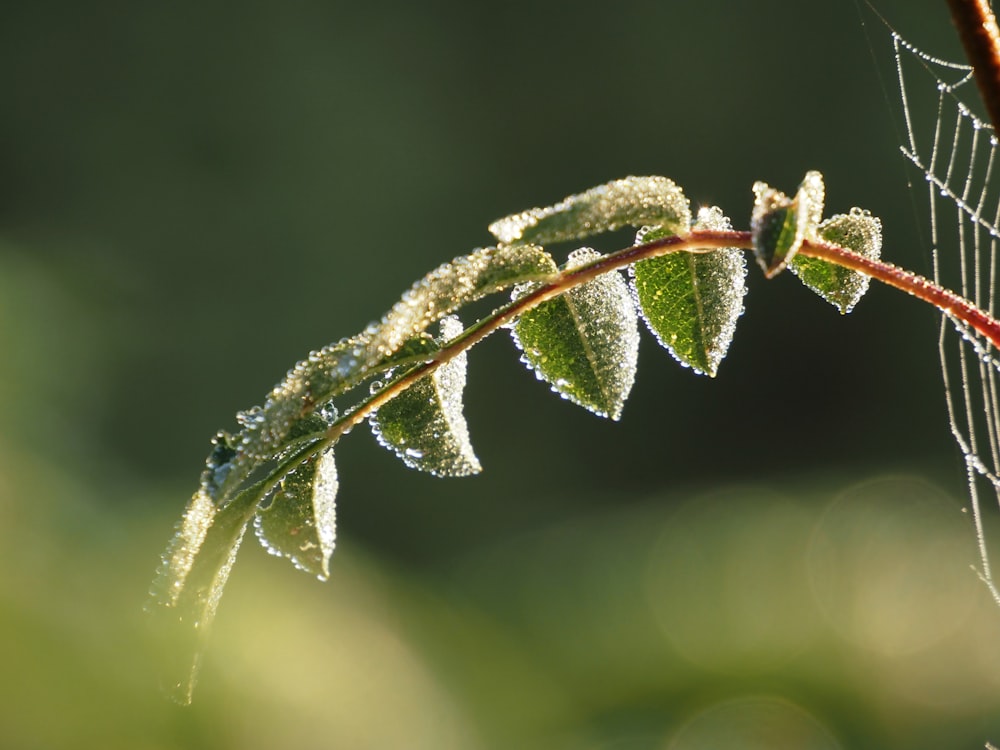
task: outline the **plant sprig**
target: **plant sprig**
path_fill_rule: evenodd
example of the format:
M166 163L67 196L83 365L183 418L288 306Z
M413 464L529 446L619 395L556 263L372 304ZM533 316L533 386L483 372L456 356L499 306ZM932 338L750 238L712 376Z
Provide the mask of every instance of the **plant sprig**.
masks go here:
M633 177L608 183L549 206L506 217L489 226L499 244L460 257L434 270L411 288L378 325L318 351L296 365L270 393L264 405L238 414L241 431L217 433L198 487L163 558L150 607L173 665L166 687L180 701L189 703L207 633L242 539L250 524L268 551L325 580L335 541L335 500L339 485L332 449L342 436L367 419L379 441L409 466L441 476L459 476L479 472L462 410L467 350L499 329L509 327L526 365L559 394L597 414L617 420L633 382L637 358L639 317L681 364L712 377L725 356L743 308L745 265L743 250L751 250L768 278L789 267L808 287L846 314L866 291L870 277L900 288L946 312L1000 346L1000 324L969 302L927 280L880 261L881 222L860 209L822 221L824 189L820 173L809 172L793 199L763 183L757 183L750 231L734 231L719 208L701 209L693 219L686 196L674 182L662 177ZM628 225L638 228L635 245L604 255L588 248L575 251L561 268L542 245L579 239ZM504 291L512 298L473 324L464 327L454 315L473 300ZM367 384L369 391L341 413L332 402ZM427 331L438 322L442 331L435 337ZM629 270L628 284L618 271Z

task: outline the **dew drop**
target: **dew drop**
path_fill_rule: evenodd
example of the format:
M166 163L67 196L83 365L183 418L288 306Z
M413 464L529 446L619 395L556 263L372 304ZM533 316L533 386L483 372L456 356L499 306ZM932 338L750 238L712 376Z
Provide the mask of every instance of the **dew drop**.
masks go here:
M318 410L320 416L328 425L332 425L336 421L339 416L339 413L337 409L330 401L321 406Z

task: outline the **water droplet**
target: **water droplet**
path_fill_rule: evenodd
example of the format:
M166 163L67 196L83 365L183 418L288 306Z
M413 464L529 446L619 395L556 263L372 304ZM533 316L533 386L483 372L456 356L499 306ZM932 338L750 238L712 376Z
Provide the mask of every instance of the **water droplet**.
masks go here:
M236 420L242 427L247 428L263 423L264 419L263 408L260 406L253 406L250 409L238 412L236 416Z
M333 402L327 402L319 407L318 412L320 416L328 425L332 425L339 417L339 413Z

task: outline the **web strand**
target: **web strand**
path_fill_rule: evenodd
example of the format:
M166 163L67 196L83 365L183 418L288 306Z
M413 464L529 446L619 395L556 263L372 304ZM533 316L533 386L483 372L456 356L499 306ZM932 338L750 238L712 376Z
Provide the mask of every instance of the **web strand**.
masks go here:
M927 55L893 32L892 39L906 134L902 154L926 183L934 282L957 291L991 314L995 311L998 269L998 225L1000 221L1000 188L995 177L998 141L992 127L972 113L964 100L975 101L972 67ZM1000 504L1000 363L994 344L964 324L943 313L939 338L939 351L946 406L952 434L965 460L970 504L980 559L978 573L999 605L1000 589L994 580L985 517L987 502Z

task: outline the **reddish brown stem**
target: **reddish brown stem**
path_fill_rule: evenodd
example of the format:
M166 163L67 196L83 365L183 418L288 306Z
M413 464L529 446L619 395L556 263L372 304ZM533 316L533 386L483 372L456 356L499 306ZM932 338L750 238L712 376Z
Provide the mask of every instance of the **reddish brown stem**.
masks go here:
M635 262L676 252L706 252L721 248L753 249L751 233L747 231L694 230L685 236L674 236L627 248L607 255L588 265L562 272L554 279L513 302L477 324L438 351L433 359L413 369L406 375L394 381L343 417L327 431L326 442L331 443L347 430L362 421L372 412L416 381L532 308L604 273L629 266ZM805 240L798 252L805 256L818 258L858 271L919 298L968 325L988 339L994 347L1000 349L1000 323L967 300L925 278L880 260L875 260L838 246L815 241Z
M974 76L982 98L995 131L1000 132L1000 31L988 0L948 0L950 11L970 64L973 66Z
M939 286L928 279L883 261L871 259L838 246L815 241L806 241L800 250L801 254L826 260L863 273L882 282L906 292L936 307L940 310L967 324L990 341L995 348L1000 348L1000 322L961 296Z

